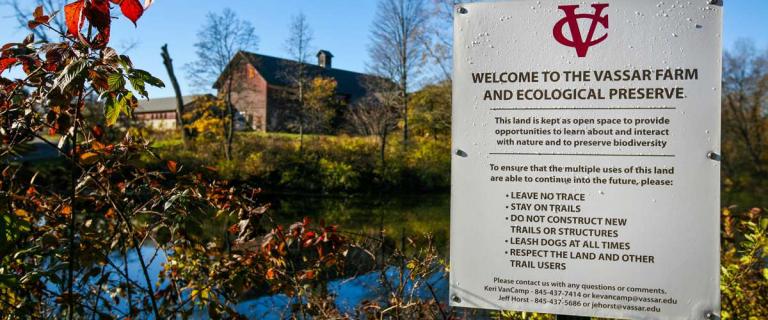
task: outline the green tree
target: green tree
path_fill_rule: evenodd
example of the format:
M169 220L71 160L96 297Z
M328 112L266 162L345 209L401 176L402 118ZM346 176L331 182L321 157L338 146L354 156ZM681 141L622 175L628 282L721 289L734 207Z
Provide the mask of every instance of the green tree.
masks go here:
M451 126L451 98L452 90L450 81L428 85L416 92L412 94L411 99L412 109L411 107L412 132L416 135L436 138L450 136Z
M334 78L320 77L315 77L310 83L307 91L305 95L305 103L306 107L305 118L305 122L308 130L317 133L324 133L331 132L334 128L338 121L338 118L342 104L336 93L337 83Z

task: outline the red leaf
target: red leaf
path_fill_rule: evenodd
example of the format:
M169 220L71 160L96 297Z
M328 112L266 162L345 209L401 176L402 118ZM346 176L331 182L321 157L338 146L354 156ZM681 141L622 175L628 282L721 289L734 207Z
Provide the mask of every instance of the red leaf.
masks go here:
M44 16L44 10L42 5L36 8L33 14L33 17L36 19Z
M91 128L91 132L94 136L94 137L98 139L102 137L104 133L102 126L96 125Z
M62 47L57 47L46 51L45 56L46 60L57 64L62 62L62 56L65 51Z
M42 24L45 24L49 22L50 18L49 16L44 14L44 11L43 6L38 6L35 10L33 14L34 19L29 21L27 26L31 29L33 29L37 27Z
M1 74L6 70L8 69L19 60L15 58L3 58L1 59L0 60L0 74Z
M41 24L36 21L32 20L33 21L29 21L27 25L29 29L34 29L36 28Z
M108 0L92 0L91 5L87 9L87 16L90 22L96 27L100 29L104 28L109 27L111 21L110 10L110 6Z
M99 31L99 33L95 39L94 44L98 47L106 47L109 41L111 31L109 27L108 27Z
M178 168L177 164L178 165L176 161L167 161L167 166L171 173L177 173Z
M139 0L123 0L120 4L121 11L125 17L132 21L135 25L139 18L143 15L144 9L142 5Z
M71 216L72 212L72 207L68 205L63 205L60 210L59 213L61 215L65 217L67 217Z
M90 6L87 7L85 12L88 19L91 23L99 32L95 40L96 44L100 46L105 46L109 42L111 21L110 10L110 6L108 0L93 0Z
M22 63L22 66L24 71L27 75L31 74L31 72L42 65L42 61L34 59L27 57L21 57L18 61Z
M113 207L112 209L111 206L105 214L105 218L110 219L114 218L116 216L116 212Z
M268 269L265 275L268 280L272 280L276 278L276 274L277 274L276 270L273 268L269 268L271 269Z
M85 7L85 0L80 0L75 2L68 4L64 7L65 17L65 21L68 29L68 33L76 37L80 38L80 30L83 25L85 17L83 14Z
M33 187L35 186L30 186L26 192L26 196L29 197L34 197L34 195L38 194L37 190Z

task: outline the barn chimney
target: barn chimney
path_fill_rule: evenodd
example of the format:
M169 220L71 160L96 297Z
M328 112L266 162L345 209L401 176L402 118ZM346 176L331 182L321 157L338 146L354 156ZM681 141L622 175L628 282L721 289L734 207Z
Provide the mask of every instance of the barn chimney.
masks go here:
M318 65L321 67L330 69L331 67L332 69L332 61L333 55L328 51L324 50L320 50L317 54L318 61Z

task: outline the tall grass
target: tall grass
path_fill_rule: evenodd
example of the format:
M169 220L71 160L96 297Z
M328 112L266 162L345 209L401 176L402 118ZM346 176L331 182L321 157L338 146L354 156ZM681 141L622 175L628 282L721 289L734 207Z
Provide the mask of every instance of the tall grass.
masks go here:
M450 183L450 142L448 138L415 138L406 150L395 137L388 143L385 161L381 162L378 140L374 137L330 136L315 135L305 136L305 147L300 151L298 135L283 133L250 133L237 134L232 162L225 160L222 142L217 140L198 140L188 149L184 149L179 137L169 135L156 140L152 146L166 159L180 159L184 163L204 165L216 170L223 179L252 182L274 191L326 193L425 192L448 190Z

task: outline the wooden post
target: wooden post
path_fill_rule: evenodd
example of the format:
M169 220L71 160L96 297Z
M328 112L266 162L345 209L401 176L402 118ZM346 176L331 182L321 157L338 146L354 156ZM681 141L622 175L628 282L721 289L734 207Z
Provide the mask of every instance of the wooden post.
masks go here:
M176 114L177 120L176 122L181 131L183 141L185 148L189 148L189 141L187 131L184 125L183 119L184 107L184 103L181 91L173 67L172 60L168 51L168 45L166 44L162 46L162 51L161 55L163 59L163 62L166 68L176 96L177 103Z

